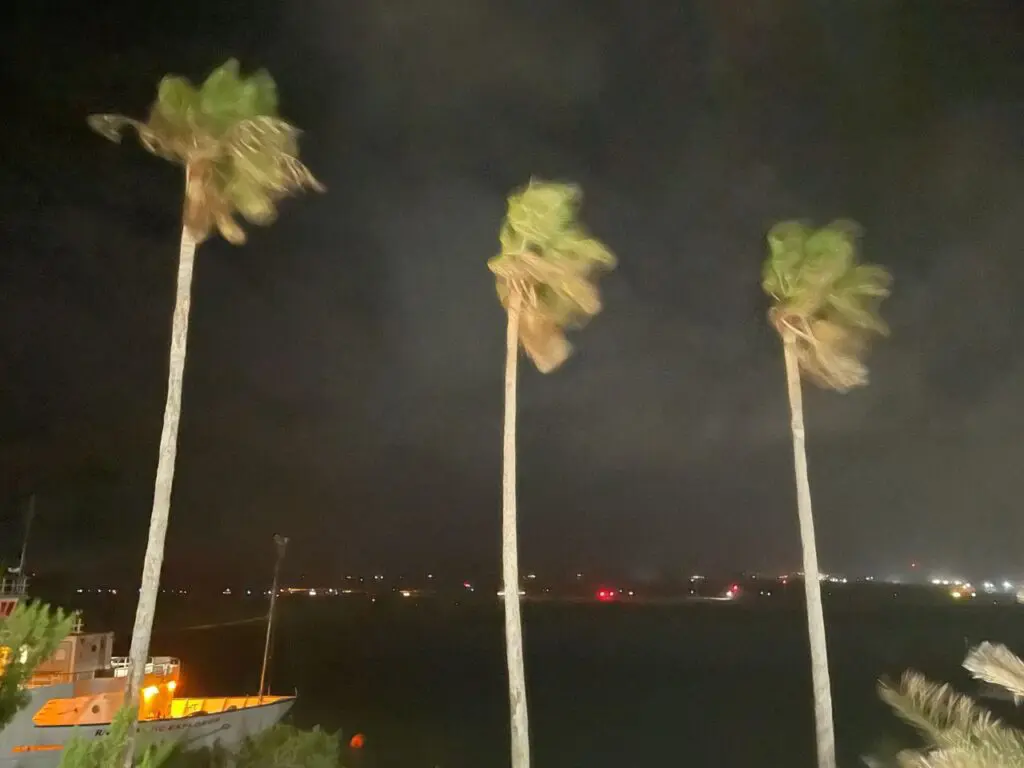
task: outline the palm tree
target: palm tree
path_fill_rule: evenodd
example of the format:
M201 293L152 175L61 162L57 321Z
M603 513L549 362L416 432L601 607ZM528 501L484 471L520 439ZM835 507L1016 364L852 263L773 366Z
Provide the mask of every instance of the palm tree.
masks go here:
M1024 733L998 720L971 698L955 691L950 686L933 683L918 673L910 671L904 674L899 684L880 683L880 696L903 719L918 730L927 742L923 749L901 751L894 762L901 768L1001 768L1024 765ZM1004 646L984 642L969 652L962 666L977 680L995 690L1001 689L1017 703L1024 699L1024 663ZM868 764L882 765L882 761L874 760Z
M602 309L595 281L597 270L614 268L615 258L605 245L589 236L576 218L582 192L577 186L531 180L528 185L509 196L507 213L500 232L501 252L487 263L495 276L498 296L507 313L503 462L502 547L505 630L511 716L511 768L528 768L530 761L528 717L519 593L516 492L516 409L518 352L520 344L541 373L551 372L565 361L572 350L563 331L569 327L579 327Z
M119 143L125 129L133 129L146 150L185 168L183 219L170 347L168 383L147 548L130 652L130 671L124 702L135 711L148 655L169 516L179 426L194 257L197 246L216 231L233 244L242 244L247 237L234 215L263 226L275 220L277 202L307 187L322 191L321 185L298 159L298 129L279 117L276 85L268 73L262 70L250 76L240 76L238 61L232 59L211 73L199 89L183 77L167 76L161 82L147 121L143 122L119 115L92 115L88 124L106 138Z
M880 266L857 264L857 225L839 220L817 231L798 221L779 222L768 234L769 255L763 267L762 286L773 302L768 318L782 339L790 407L799 518L810 646L819 768L836 767L834 728L825 630L805 444L801 373L824 388L844 392L867 383L867 370L862 361L868 336L887 333L887 327L876 312L879 302L889 294L890 274Z

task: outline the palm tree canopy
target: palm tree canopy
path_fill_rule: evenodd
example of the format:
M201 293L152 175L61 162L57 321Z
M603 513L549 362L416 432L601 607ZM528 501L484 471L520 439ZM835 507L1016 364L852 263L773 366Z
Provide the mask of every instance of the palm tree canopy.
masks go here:
M244 243L246 234L234 219L236 213L255 224L265 225L274 221L278 201L307 187L320 191L324 189L298 157L298 129L279 117L277 90L272 77L263 69L248 77L240 74L238 61L232 58L209 75L199 88L181 76L166 76L160 81L157 97L145 122L114 114L91 115L88 121L92 128L110 140L119 142L125 129L134 129L146 151L187 167L185 226L199 243L215 228L231 243Z
M520 340L526 353L542 373L550 372L563 363L572 349L563 332L569 327L580 327L601 310L601 302L596 283L597 272L615 268L616 258L605 245L591 236L577 220L583 193L577 185L532 180L509 196L506 216L500 231L501 252L489 260L488 267L494 273L499 300L507 310L513 293L521 298Z
M898 685L880 683L880 695L899 716L918 729L927 742L924 749L904 751L897 756L901 768L1001 768L1024 765L1024 733L995 718L970 697L956 692L950 686L933 683L916 672L907 672ZM1004 688L1018 701L1024 694L1024 663L1004 646L986 642L971 650L963 665L975 679Z
M888 334L888 327L878 314L879 303L890 294L891 276L884 267L857 263L858 226L853 222L838 220L818 230L802 222L788 221L775 225L768 234L769 254L763 266L762 288L774 302L769 317L779 333L795 335L801 369L813 381L824 387L843 391L867 383L867 370L861 359L870 334Z

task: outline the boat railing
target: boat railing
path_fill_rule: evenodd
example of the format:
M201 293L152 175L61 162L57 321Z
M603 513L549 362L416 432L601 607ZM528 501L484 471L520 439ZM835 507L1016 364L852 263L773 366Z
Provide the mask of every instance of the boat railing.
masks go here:
M180 668L180 660L173 657L152 657L145 667L145 674L171 675L177 672ZM114 673L114 677L127 677L130 665L130 661L128 657L111 657L110 665Z
M28 581L27 577L17 574L10 574L0 577L0 596L21 597L27 595L27 589Z

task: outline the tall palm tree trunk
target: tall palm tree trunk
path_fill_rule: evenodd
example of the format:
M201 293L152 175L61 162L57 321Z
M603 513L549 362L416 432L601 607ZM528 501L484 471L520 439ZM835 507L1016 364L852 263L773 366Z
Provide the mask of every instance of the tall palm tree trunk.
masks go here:
M512 290L509 303L507 335L503 450L502 547L505 629L511 720L511 768L529 768L530 758L528 716L519 590L517 530L516 469L516 437L517 373L520 319L522 298L518 291Z
M177 440L181 408L183 378L185 365L191 289L196 243L187 227L183 227L180 245L176 298L173 316L169 361L168 383L149 531L129 658L129 674L125 697L125 705L137 710L140 690L144 677L155 613L168 522L177 448Z
M811 657L818 764L819 768L836 768L836 758L832 699L819 570L806 454L801 381L795 338L787 331L783 337L787 384L790 407L799 523L803 556L804 583Z

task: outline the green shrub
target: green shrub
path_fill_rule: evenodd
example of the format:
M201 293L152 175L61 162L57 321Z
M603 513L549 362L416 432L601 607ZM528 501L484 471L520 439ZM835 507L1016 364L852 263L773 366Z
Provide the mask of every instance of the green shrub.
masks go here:
M0 729L8 725L18 711L27 704L29 697L23 686L32 676L37 667L54 653L60 644L70 633L76 617L58 608L53 608L41 602L19 603L10 616L0 619Z

